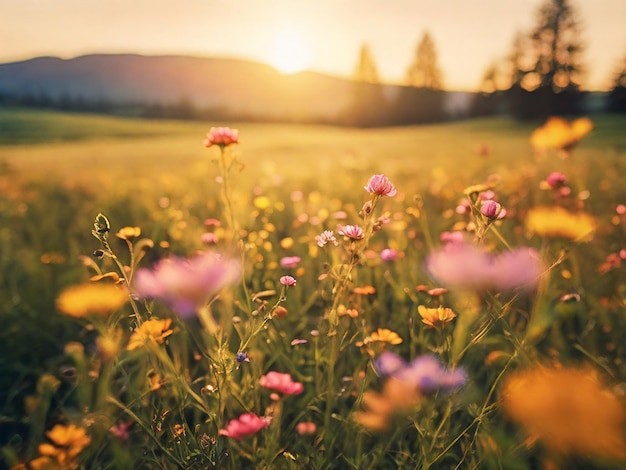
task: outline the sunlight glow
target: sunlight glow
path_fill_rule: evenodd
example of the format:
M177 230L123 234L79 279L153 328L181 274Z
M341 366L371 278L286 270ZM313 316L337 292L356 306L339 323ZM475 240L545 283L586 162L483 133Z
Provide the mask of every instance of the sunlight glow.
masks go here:
M271 65L283 73L290 74L298 72L310 67L311 63L311 50L304 38L298 31L290 30L282 30L277 33L272 44L268 61Z

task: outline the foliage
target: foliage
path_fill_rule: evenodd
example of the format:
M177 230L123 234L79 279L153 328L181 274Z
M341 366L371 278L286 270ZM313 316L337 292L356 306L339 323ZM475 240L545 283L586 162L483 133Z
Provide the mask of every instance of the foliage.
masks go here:
M34 145L41 168L29 164L30 147L4 148L8 167L0 178L1 301L3 455L10 466L63 465L68 468L529 468L558 465L567 468L620 468L623 464L623 388L626 372L623 360L625 190L621 181L626 147L618 118L597 119L593 132L562 151L529 145L532 128L507 121L486 120L425 128L370 130L243 125L238 142L204 148L193 124L184 133L146 141L99 139L78 144L82 152L100 153L105 163L82 171L70 151L77 143ZM516 287L516 270L502 268L519 249L544 265L537 287L527 290ZM240 276L223 286L211 264L196 255L208 251L241 266ZM453 267L457 280L447 286L441 269L431 268L462 258L476 260ZM149 272L163 288L147 292L136 289ZM451 261L445 255L459 233L465 240ZM542 127L543 141L559 142L553 127ZM176 281L187 275L205 276L208 284ZM172 298L194 300L192 314ZM120 307L118 292L130 292ZM534 400L523 392L531 382ZM595 420L592 431L580 420ZM97 300L100 285L107 301ZM482 275L489 285L477 287Z

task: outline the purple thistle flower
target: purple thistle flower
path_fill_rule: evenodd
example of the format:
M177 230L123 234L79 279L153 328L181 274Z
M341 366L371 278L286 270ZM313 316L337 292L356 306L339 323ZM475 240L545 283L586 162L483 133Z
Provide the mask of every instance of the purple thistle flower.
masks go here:
M506 210L497 202L493 200L484 200L481 205L481 213L490 220L494 220L501 219L506 216Z
M205 253L190 259L185 259L174 257L164 259L158 262L152 270L143 268L136 272L134 282L134 291L141 298L157 298L162 300L183 318L189 317L196 313L198 309L207 303L211 297L225 287L234 283L240 274L240 262L233 260L225 259L214 253Z

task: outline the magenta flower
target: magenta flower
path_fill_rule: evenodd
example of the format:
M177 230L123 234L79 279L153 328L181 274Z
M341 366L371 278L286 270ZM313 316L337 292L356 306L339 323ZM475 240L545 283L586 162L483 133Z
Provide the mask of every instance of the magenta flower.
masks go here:
M481 205L481 213L490 220L495 220L504 218L506 215L506 210L497 202L493 200L484 200Z
M372 193L379 196L387 196L392 197L396 195L397 191L395 187L385 175L382 174L372 175L367 184L364 188L367 192Z
M211 297L225 287L234 283L238 278L240 271L240 265L238 261L226 259L215 253L205 253L188 260L174 257L164 259L157 263L153 269L139 269L136 273L134 281L134 292L141 298L157 298L162 300L182 317L188 317L192 315L209 301Z
M224 147L234 143L238 143L238 134L240 132L236 129L232 129L228 127L212 127L207 135L206 139L204 140L204 144L207 148L213 145L219 145L220 147Z
M543 271L541 260L537 251L531 248L522 247L511 251L505 252L497 256L483 251L468 242L451 242L430 254L426 262L426 269L434 279L445 286L477 290L492 289L497 291L508 290L518 287L530 289L536 286Z
M392 248L387 248L389 249L383 249L380 254L381 259L384 261L389 262L394 261L398 258L399 254L400 253L396 250Z
M245 413L238 418L230 421L225 429L219 430L219 435L230 437L234 439L240 440L246 436L254 434L260 430L268 427L270 423L270 419L266 417L260 417L252 413Z
M363 229L359 226L355 225L347 225L343 226L339 226L338 231L339 235L345 236L353 240L360 240L364 238L364 233Z
M270 371L259 379L259 385L265 388L288 395L296 395L302 393L304 389L303 383L293 381L291 375L287 373L281 373L274 371Z
M559 188L563 186L564 185L566 181L566 177L563 173L559 172L551 172L546 179L546 181L549 187L553 189Z
M301 259L299 256L291 256L289 257L284 257L280 259L280 266L285 269L295 268L300 263Z
M315 240L316 240L318 246L321 247L325 246L327 243L331 243L335 246L337 246L338 242L335 237L332 231L330 230L325 230L319 235L315 236Z
M294 277L287 275L280 277L279 282L283 285L288 287L295 286L297 281Z
M216 234L212 232L206 232L201 235L201 239L202 243L207 244L212 244L217 243L219 239L218 238Z
M462 368L451 371L445 369L439 359L432 355L427 355L419 356L409 363L396 354L389 352L383 352L374 362L374 369L382 376L390 376L396 379L413 384L422 394L430 394L437 391L448 392L460 387L466 383L467 379L466 374Z

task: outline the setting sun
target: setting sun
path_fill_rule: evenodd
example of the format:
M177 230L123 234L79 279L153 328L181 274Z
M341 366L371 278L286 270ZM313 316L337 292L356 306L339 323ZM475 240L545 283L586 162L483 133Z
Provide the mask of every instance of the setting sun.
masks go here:
M301 71L307 68L311 65L311 52L310 47L299 32L291 30L281 30L275 37L272 44L268 61L271 65L283 73L289 74Z

